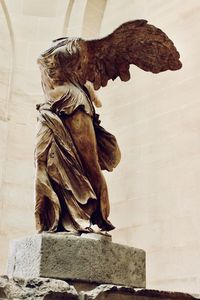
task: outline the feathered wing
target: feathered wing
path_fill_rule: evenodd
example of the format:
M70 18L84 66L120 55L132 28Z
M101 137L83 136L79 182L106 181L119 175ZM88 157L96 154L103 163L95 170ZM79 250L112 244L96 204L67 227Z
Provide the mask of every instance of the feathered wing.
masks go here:
M114 80L119 76L123 82L130 80L129 65L133 64L146 71L157 73L168 70L177 70L181 68L180 56L173 43L164 32L152 25L149 25L146 20L135 20L123 24L112 33L104 38L93 40L85 40L78 38L64 38L56 40L54 45L40 56L38 60L42 71L44 84L54 88L54 86L61 85L69 81L75 84L79 84L83 85L88 81L92 82L95 90L105 86L110 79Z
M169 70L176 70L180 69L182 65L179 59L180 56L173 43L164 32L152 25L149 25L146 20L137 20L124 23L113 32L105 38L85 41L87 48L88 61L86 66L86 71L83 80L87 80L93 83L96 91L102 86L106 86L109 79L115 80L119 76L122 81L128 81L130 78L129 68L130 64L134 64L145 71L149 71L153 73L157 73Z

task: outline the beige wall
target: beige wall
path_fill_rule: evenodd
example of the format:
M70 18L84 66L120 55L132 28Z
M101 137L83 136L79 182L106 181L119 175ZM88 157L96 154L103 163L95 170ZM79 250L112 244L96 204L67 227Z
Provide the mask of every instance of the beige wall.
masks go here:
M200 39L199 31L200 27L200 0L187 1L173 0L168 1L158 0L109 0L104 15L101 31L102 35L106 34L123 22L132 19L143 18L163 29L173 40L180 52L183 65L183 70L176 72L168 72L161 74L153 75L132 67L132 80L127 83L115 82L101 92L104 106L101 114L104 125L117 135L122 151L122 162L115 172L107 177L112 205L112 212L111 219L118 228L112 233L115 241L142 248L147 251L147 285L152 288L171 289L196 292L200 292L200 229L200 119L199 76L200 61L199 57Z
M0 159L0 183L1 187L0 192L0 273L6 273L6 261L9 243L13 238L29 234L34 232L34 219L33 215L34 207L34 197L33 193L34 171L33 157L35 136L36 118L35 104L43 101L42 93L40 85L40 74L36 63L36 59L39 53L44 50L52 39L62 34L63 25L66 11L67 11L68 1L56 0L44 0L40 1L34 0L8 0L4 1L0 0L0 7L0 80L0 132L1 136ZM9 33L10 25L14 36L14 45L11 46L11 37ZM11 24L7 24L5 11L2 8L7 8L9 20Z
M39 72L35 62L37 56L48 44L50 40L65 33L76 35L91 36L97 35L102 20L100 35L106 34L125 21L138 18L146 18L151 23L163 29L174 41L181 54L184 67L181 71L153 75L132 67L132 80L124 84L118 80L99 92L103 102L103 107L100 111L103 126L117 136L122 152L122 162L114 172L106 175L110 192L111 208L111 219L117 228L113 233L114 241L145 249L147 253L147 287L195 292L200 292L200 267L199 263L200 249L199 234L200 220L199 216L200 212L199 196L200 192L200 122L199 77L198 70L200 63L198 52L200 44L200 0L107 0L88 0L69 1L61 0L5 0L12 25L15 41L14 57L12 56L10 35L3 10L0 5L0 115L1 146L0 151L0 182L1 186L0 211L0 273L5 272L8 243L13 238L34 232L33 205L33 180L34 176L33 155L35 128L35 104L42 101ZM6 116L6 106L10 115Z

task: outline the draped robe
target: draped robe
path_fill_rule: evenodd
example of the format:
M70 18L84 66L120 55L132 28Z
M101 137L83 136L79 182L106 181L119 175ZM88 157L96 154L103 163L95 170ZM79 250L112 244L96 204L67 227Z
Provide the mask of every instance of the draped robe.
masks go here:
M62 231L86 231L91 222L98 225L103 230L108 231L114 229L114 227L104 214L101 206L97 209L95 203L101 201L97 196L86 174L78 152L68 129L63 123L63 118L71 115L78 110L90 116L94 127L96 139L98 155L98 161L102 170L112 171L120 161L120 152L115 137L100 126L99 116L95 112L93 101L97 100L90 86L78 86L70 82L57 86L52 89L50 84L47 84L51 78L46 77L45 69L42 69L42 82L46 99L44 103L37 105L38 113L38 128L35 155L36 172L35 187L36 202L35 209L36 227L38 232L47 231L51 232Z

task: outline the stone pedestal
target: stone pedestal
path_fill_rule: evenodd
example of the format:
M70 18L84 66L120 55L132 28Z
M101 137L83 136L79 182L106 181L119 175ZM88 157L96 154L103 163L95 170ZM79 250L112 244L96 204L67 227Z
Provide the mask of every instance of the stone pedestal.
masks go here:
M12 245L8 263L8 277L35 278L44 277L60 279L72 282L81 282L101 284L109 284L122 285L140 288L145 287L145 251L131 247L121 245L116 243L112 243L109 237L95 234L87 234L80 236L75 236L64 234L48 234L46 233L15 240Z
M137 289L145 286L145 251L113 243L109 237L95 234L84 234L80 236L74 236L66 234L41 234L16 240L12 243L8 264L8 276L0 276L0 299L53 300L154 300L195 300L200 299L184 293L174 293L142 289ZM133 287L137 287L136 291Z

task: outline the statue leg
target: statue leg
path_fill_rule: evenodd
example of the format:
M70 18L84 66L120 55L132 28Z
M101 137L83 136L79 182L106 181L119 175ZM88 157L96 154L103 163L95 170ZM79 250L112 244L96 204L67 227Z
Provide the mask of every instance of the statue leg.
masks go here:
M93 224L96 220L99 227L103 230L110 230L115 228L107 219L109 215L110 211L108 192L106 183L99 164L97 149L97 145L93 122L92 118L80 109L75 111L72 115L68 116L63 119L64 124L70 132L71 135L78 152L86 175L89 180L94 191L97 197L98 204L97 205L97 210L93 217ZM101 219L98 215L98 209L103 218L102 222L94 219ZM106 222L105 226L103 225L99 225L98 223L102 223Z

